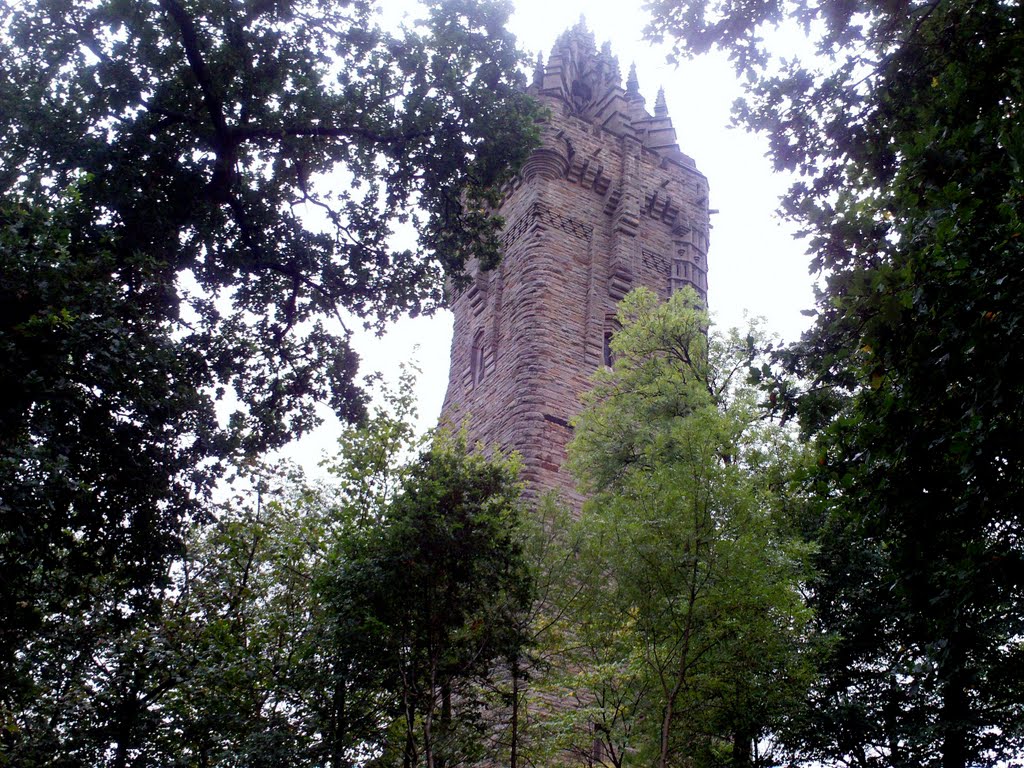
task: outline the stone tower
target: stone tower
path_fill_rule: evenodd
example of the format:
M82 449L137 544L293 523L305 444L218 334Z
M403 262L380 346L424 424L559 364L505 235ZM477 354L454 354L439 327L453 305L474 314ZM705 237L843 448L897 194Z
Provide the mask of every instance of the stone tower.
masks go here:
M570 474L562 467L580 397L596 368L608 363L608 341L614 331L615 304L632 288L645 285L664 297L686 284L705 295L709 222L707 182L691 158L682 153L661 91L651 114L640 94L635 70L631 70L623 89L620 68L606 45L599 51L582 22L558 38L545 67L540 60L530 90L549 110L542 141L507 192L499 212L505 220L503 261L497 269L485 272L470 266L471 283L453 297L454 329L449 383L441 419L449 424L467 424L469 440L520 452L530 493L557 490L578 508L579 500Z

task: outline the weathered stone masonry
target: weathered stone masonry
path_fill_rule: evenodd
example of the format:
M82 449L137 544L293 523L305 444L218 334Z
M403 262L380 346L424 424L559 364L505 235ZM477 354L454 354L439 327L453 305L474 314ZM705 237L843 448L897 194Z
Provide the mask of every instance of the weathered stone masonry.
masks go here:
M471 283L452 300L455 321L449 384L441 418L450 424L466 423L470 440L522 454L525 478L532 493L557 490L577 506L580 500L563 463L580 397L594 371L606 361L606 340L612 331L616 303L631 289L643 284L664 297L685 284L706 293L708 234L708 184L691 159L681 152L661 92L651 115L646 109L632 70L623 89L618 63L606 47L599 52L582 24L559 37L545 66L539 63L530 91L551 110L543 129L543 141L508 192L500 211L506 222L504 234L505 255L498 269L488 272L473 270Z

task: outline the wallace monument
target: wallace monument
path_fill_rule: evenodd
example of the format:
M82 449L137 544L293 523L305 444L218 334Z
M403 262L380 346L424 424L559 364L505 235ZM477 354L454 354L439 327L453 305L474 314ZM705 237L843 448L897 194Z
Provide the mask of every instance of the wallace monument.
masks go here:
M449 382L441 419L451 424L466 424L469 440L521 454L524 478L531 495L556 490L577 507L580 500L563 463L580 397L597 367L610 364L609 340L614 332L616 303L633 288L645 285L663 298L687 284L706 296L709 217L707 180L681 150L661 92L651 114L642 98L634 69L623 84L619 65L606 46L598 52L593 37L581 23L558 38L545 66L540 61L529 90L550 112L542 128L542 141L507 191L499 212L505 219L503 260L498 268L486 272L470 266L470 283L453 297L454 329Z

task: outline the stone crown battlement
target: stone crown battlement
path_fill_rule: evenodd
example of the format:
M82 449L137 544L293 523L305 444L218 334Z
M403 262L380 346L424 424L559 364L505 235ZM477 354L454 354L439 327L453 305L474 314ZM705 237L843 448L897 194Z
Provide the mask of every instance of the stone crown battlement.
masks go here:
M635 65L631 67L624 87L618 59L612 54L608 42L598 50L594 36L581 20L576 26L563 33L556 41L546 63L539 56L529 93L563 103L567 113L598 126L616 136L636 138L647 149L687 167L695 168L694 160L680 151L676 133L669 115L663 89L659 89L653 114L647 111L645 98L640 94Z

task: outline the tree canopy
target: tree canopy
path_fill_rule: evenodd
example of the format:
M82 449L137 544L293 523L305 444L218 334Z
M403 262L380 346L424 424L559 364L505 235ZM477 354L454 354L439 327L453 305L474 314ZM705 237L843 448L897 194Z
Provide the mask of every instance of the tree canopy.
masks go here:
M787 727L809 680L809 664L802 651L807 615L799 590L807 551L789 522L793 501L785 477L802 454L787 431L763 419L756 391L745 383L756 336L712 335L709 351L708 318L693 291L678 292L665 304L650 291L638 288L619 304L620 331L613 337L614 368L598 374L579 419L571 451L572 466L592 495L581 516L578 577L584 586L574 612L573 636L581 651L570 665L566 690L578 697L582 708L572 716L592 720L601 758L616 766L641 765L746 766L772 764L768 740Z
M4 687L15 649L96 575L136 609L147 603L188 517L228 457L255 454L302 434L317 421L315 403L327 403L343 419L359 419L366 407L345 322L379 325L399 313L429 311L439 304L444 276L457 277L470 254L494 264L500 223L490 214L499 189L533 145L535 108L520 88L519 55L504 25L509 6L499 2L432 2L404 29L389 32L378 22L371 2L164 0L157 2L47 0L5 4L0 36L0 344L5 359L0 384L6 394L0 417L0 625Z
M242 468L208 524L192 526L161 598L161 613L144 622L125 620L114 590L97 589L97 601L76 600L61 617L52 617L18 658L32 689L5 725L0 765L249 766L459 765L485 754L507 756L507 746L490 743L503 718L501 695L507 665L521 653L526 639L523 618L533 599L533 578L527 567L515 462L470 455L458 437L415 435L409 376L396 394L382 386L385 401L361 425L344 428L336 455L325 461L331 477L315 484L289 464L250 463Z
M818 435L820 515L810 523L821 543L820 575L811 593L822 631L836 635L836 647L805 746L811 756L859 765L968 765L1020 753L1023 691L1020 675L1024 573L1021 508L1024 473L1021 366L1024 203L1024 132L1019 118L1024 99L1024 21L1019 4L946 0L899 3L850 2L750 4L655 1L650 33L676 40L679 54L723 47L750 85L736 112L738 122L767 135L774 166L797 174L782 210L803 227L822 286L811 329L781 359L805 384L800 388L775 380L775 402L798 411L808 434ZM817 57L785 60L769 49L763 27L782 22L801 24L816 44Z
M337 619L336 644L344 664L333 669L339 685L351 674L380 669L384 680L374 712L380 734L387 725L391 731L376 743L382 751L381 764L436 767L473 764L485 759L505 760L507 756L488 753L486 734L499 726L496 709L482 712L487 699L486 681L493 688L508 662L518 657L526 639L519 617L531 608L532 589L518 528L518 465L468 455L463 443L446 444L443 439L411 465L389 510L357 536L342 539L326 594Z

